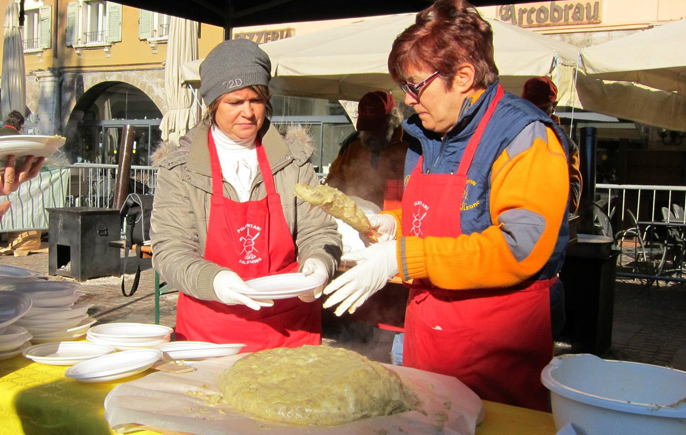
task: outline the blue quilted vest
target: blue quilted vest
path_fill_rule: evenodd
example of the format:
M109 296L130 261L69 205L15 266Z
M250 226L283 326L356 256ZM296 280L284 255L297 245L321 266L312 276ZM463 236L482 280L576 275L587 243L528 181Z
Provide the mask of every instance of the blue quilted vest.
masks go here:
M465 198L462 202L461 227L464 234L482 232L493 224L490 217L490 178L494 162L521 131L532 122L541 122L554 130L567 155L569 151L569 140L557 124L532 104L506 91L486 128L469 170ZM497 82L487 88L484 94L475 103L464 110L455 127L442 138L435 133L423 128L418 115L414 115L404 122L405 132L417 138L421 144L421 153L424 157L422 172L434 174L451 174L456 172L468 142L496 93ZM564 261L565 248L569 238L568 214L566 209L554 252L548 262L532 279L547 279L557 274L561 268ZM406 157L405 172L406 180L416 165L420 156L419 150L410 148ZM461 202L457 197L454 203L446 204L446 207L457 207Z

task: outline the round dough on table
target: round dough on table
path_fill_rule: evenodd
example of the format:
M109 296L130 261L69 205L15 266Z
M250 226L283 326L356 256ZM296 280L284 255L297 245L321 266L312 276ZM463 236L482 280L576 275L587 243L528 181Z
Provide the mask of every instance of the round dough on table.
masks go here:
M220 387L225 401L235 408L266 420L301 425L337 425L368 417L389 415L410 410L414 395L404 387L398 375L380 364L349 350L324 346L304 346L299 348L280 348L261 351L242 358L220 375Z

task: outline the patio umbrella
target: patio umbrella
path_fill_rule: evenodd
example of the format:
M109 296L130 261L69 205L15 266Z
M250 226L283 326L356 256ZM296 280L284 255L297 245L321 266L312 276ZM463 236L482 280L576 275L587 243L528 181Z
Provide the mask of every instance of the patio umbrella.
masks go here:
M180 78L180 66L198 58L198 23L175 17L171 17L165 69L165 91L169 110L164 115L160 125L163 140L177 145L180 138L197 123L197 112L193 107L193 96L191 91L181 85Z
M660 90L678 93L686 97L686 50L684 46L686 39L686 20L681 20L583 49L582 56L585 70L589 77L601 79L636 83Z
M19 25L19 5L14 0L7 5L4 24L4 36L1 85L2 91L0 105L3 120L13 109L25 115L25 91L26 87L25 78L25 70L22 37Z
M401 93L388 74L387 61L393 42L399 33L415 22L415 14L404 14L377 18L265 44L261 46L271 57L273 79L270 86L275 94L284 95L349 100L357 100L368 91L381 89ZM501 83L507 90L519 94L525 81L532 76L552 74L560 65L575 66L578 58L578 49L572 45L499 21L487 18L493 28L496 63L500 71ZM199 82L199 67L201 60L183 66L182 80L197 86Z

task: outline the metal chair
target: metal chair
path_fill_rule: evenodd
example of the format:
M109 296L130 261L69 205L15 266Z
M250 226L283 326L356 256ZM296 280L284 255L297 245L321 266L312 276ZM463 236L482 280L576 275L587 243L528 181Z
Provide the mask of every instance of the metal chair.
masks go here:
M648 225L642 230L638 220L631 210L626 209L632 221L633 226L627 229L620 231L615 235L615 239L618 243L620 251L619 262L619 266L626 266L630 267L631 273L636 275L637 278L645 282L646 287L650 287L663 272L667 258L667 246L654 225ZM630 253L631 262L625 265L623 261L623 257Z

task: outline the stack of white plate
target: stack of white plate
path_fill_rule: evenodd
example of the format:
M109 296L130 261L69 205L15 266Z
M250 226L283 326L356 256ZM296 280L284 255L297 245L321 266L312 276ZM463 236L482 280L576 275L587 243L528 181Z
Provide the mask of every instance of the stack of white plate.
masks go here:
M31 299L27 296L21 293L13 291L2 291L0 294L0 360L8 359L19 355L21 351L30 345L31 334L24 328L14 324L30 310L32 303Z
M15 284L12 285L13 290L29 296L33 302L33 306L25 316L16 322L17 324L27 329L33 336L33 342L53 342L74 340L85 335L90 326L97 321L87 315L87 310L93 305L76 303L84 293L78 290L81 284L71 282L59 281L35 281Z
M103 324L93 327L87 332L86 337L88 341L99 344L111 345L120 350L129 350L155 347L170 341L170 337L173 329L167 326L152 324L121 322Z
M7 288L15 284L40 280L44 278L42 275L37 272L22 268L6 265L0 265L0 288Z

